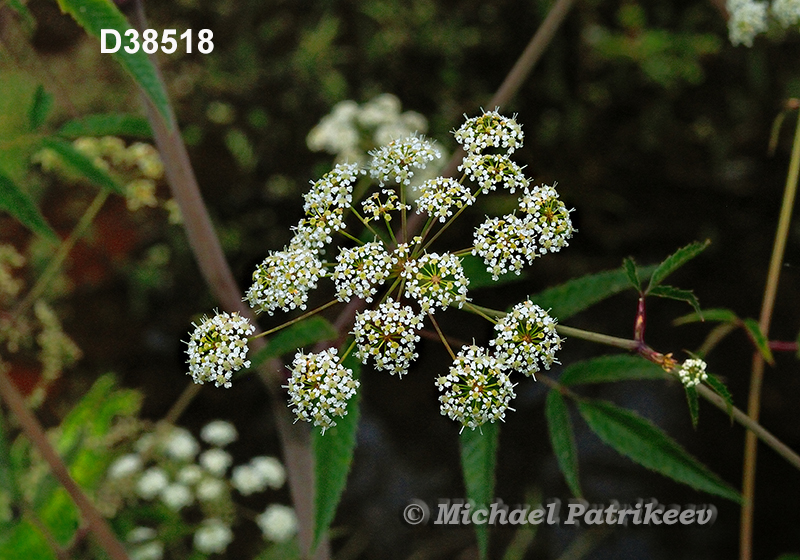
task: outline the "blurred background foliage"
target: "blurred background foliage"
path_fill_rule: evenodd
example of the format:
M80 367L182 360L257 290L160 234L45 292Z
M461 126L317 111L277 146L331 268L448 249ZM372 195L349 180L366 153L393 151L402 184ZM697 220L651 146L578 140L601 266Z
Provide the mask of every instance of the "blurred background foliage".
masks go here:
M630 254L643 264L653 263L691 241L710 238L712 247L681 273L680 286L693 288L704 307L731 307L743 316L757 316L788 158L790 133L782 134L775 158L765 155L770 128L786 97L800 96L798 33L758 40L753 49L729 46L723 13L710 1L649 2L584 0L576 5L518 97L502 112L517 113L526 133L526 147L515 154L535 182L557 183L579 229L568 251L540 260L522 282L501 289L521 297L576 276L618 266ZM331 157L308 150L305 135L338 102L350 98L360 103L386 91L429 119L429 133L451 154L456 146L449 132L488 101L549 10L550 2L498 0L301 0L184 0L146 3L151 27L214 31L214 53L161 55L162 70L203 192L240 285L246 288L254 265L290 239L289 228L301 215L300 192L331 165ZM76 247L52 295L65 326L85 357L52 391L43 411L58 419L101 372L116 371L125 385L145 390L144 415L159 418L187 383L182 351L190 318L215 306L196 268L183 235L157 208L128 213L121 198L109 199L90 235ZM411 529L399 523L399 512L409 498L461 497L456 427L439 415L431 378L447 364L437 352L402 381L378 375L365 381L363 417L354 469L336 525L335 549L350 558L456 558L472 545L469 527L438 533L433 527ZM18 134L38 84L53 96L52 127L87 113L141 111L133 86L117 67L51 0L30 0L30 19L0 3L0 143ZM658 422L734 486L740 478L742 432L720 414L704 409L698 432L692 432L682 392L646 382L599 388L597 394L634 408ZM546 441L542 388L532 384L518 387L517 410L502 429L497 493L507 502L524 501L530 496L569 497ZM701 529L628 529L587 537L597 549L590 557L731 558L737 547L738 508L719 502L716 525ZM663 503L709 502L708 498L665 481L609 452L576 421L584 488L591 501L655 496ZM755 542L762 558L795 549L800 488L790 467L765 451L760 459ZM278 450L265 392L255 379L245 379L228 391L204 390L184 420L191 428L215 416L233 419L252 448ZM90 187L55 179L31 163L23 144L5 155L0 168L30 191L59 235L67 234L95 193ZM780 356L777 369L767 375L762 422L792 447L800 447L795 398L800 388L796 362ZM792 340L798 335L800 227L793 226L772 331L774 339ZM672 329L668 322L687 311L679 302L658 302L650 305L648 339L656 349L676 352L696 348L707 330L702 324ZM750 354L742 334L736 334L709 360L712 370L724 376L739 406L745 401ZM619 297L575 318L570 325L629 338L636 308L633 297ZM6 216L0 216L0 239L27 249L30 280L41 270L49 250ZM552 526L540 532L528 558L558 557L579 532ZM487 332L451 313L441 323L460 338L486 338ZM560 359L565 364L603 351L587 343L567 341ZM493 558L516 536L509 527L494 530ZM473 224L503 207L503 200L472 213ZM493 289L481 293L482 304L492 304Z

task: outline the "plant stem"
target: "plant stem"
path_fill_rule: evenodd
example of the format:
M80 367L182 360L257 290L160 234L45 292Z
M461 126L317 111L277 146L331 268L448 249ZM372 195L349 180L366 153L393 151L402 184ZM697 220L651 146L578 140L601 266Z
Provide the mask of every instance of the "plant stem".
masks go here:
M455 360L456 357L451 348L446 338L434 317L432 313L429 312L428 315L434 327L438 334L440 339L444 345L453 360Z
M800 171L800 110L798 116L789 169L786 180L783 199L776 231L759 321L760 330L767 338L775 302L781 266L783 260ZM757 456L757 442L753 431L746 433L745 442L742 491L744 500L740 521L740 560L752 560L753 538L755 479ZM748 402L748 416L757 423L760 413L760 398L765 364L761 354L756 351L753 355Z
M104 204L110 193L109 189L102 189L93 199L68 237L62 241L57 251L24 299L18 304L12 314L14 318L21 315L42 295L62 266L66 258L78 240L84 235Z
M306 319L340 302L336 298L320 306L301 315L278 326L253 336L248 340L252 340L269 335Z
M41 425L26 405L23 397L6 373L0 368L0 394L18 420L22 430L41 454L42 458L47 462L54 476L69 494L96 539L99 546L114 560L129 560L128 554L98 510L69 473L67 467L50 442Z

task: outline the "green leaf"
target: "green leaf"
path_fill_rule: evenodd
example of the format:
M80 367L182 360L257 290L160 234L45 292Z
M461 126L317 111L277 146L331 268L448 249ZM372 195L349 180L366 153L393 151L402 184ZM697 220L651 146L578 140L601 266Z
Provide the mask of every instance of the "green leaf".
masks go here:
M264 348L255 353L251 359L252 367L255 368L269 359L281 356L288 353L295 352L300 348L323 341L334 340L339 334L330 322L319 316L312 316L281 331L270 339Z
M648 293L662 282L671 274L679 268L698 255L710 244L710 239L703 242L696 242L680 249L671 255L660 264L652 274L646 293Z
M774 358L770 348L768 339L763 333L757 321L751 318L743 319L743 325L749 336L764 359L769 365L774 365Z
M149 123L146 118L136 115L117 113L91 115L68 121L58 130L57 134L64 137L73 138L84 136L126 136L142 138L152 138L152 131Z
M783 554L777 558L775 559L778 560L800 560L800 554Z
M337 420L337 425L326 430L324 436L319 428L312 431L312 449L315 467L315 501L314 546L316 546L331 524L346 484L355 448L359 414L360 390L347 403L347 414L342 418ZM360 362L352 352L343 362L344 367L352 369L354 378L358 379L361 367Z
M624 270L618 269L598 273L571 280L560 285L550 288L529 298L545 310L550 309L550 315L562 321L595 304L614 295L630 288L630 282ZM651 266L638 269L641 275L647 277L656 268Z
M68 141L55 137L49 137L42 140L42 145L56 152L64 162L66 164L79 173L92 183L99 187L106 188L118 194L123 195L125 194L122 186L116 181L105 171L97 167L92 160L76 149Z
M698 424L699 418L699 400L697 391L695 387L685 387L686 395L690 413L693 427L696 429Z
M162 116L168 127L171 127L169 99L154 66L145 52L140 48L133 54L128 53L123 46L129 45L129 38L124 35L131 27L126 18L110 0L57 0L63 12L68 13L93 37L100 39L102 29L114 29L120 34L122 40L120 49L112 55L142 89ZM138 40L141 46L141 35Z
M733 401L732 396L726 386L719 377L709 373L705 382L710 386L712 390L722 397L726 404L726 408L731 421L733 423Z
M624 354L605 355L590 360L573 363L566 367L559 380L561 384L569 386L592 383L613 382L625 380L650 379L664 379L668 376L661 367L639 356Z
M628 278L631 284L637 292L641 292L641 281L639 277L635 262L632 257L628 257L623 260L623 267Z
M523 271L520 275L510 272L500 275L496 281L492 279L491 273L486 270L486 266L481 258L471 255L466 255L461 258L461 262L465 275L469 280L469 286L470 290L486 287L494 287L515 282L520 281L526 278L527 274Z
M716 308L712 309L705 309L700 313L694 312L678 318L673 321L674 326L703 321L709 321L727 323L738 323L740 320L736 314L736 313L731 310L723 308Z
M573 431L568 409L563 396L556 390L551 390L548 394L546 402L545 412L548 423L551 443L560 468L573 495L577 498L582 498L582 495L579 482L577 452Z
M477 429L463 429L460 435L461 451L461 462L465 485L467 498L475 501L477 507L488 507L494 497L495 474L498 442L499 438L499 424L494 422L484 424ZM487 524L475 524L475 528L480 560L485 560L488 556L488 547L489 541L488 528Z
M296 538L285 542L269 544L262 552L255 557L255 560L300 560L301 557Z
M43 86L39 85L36 90L29 112L30 129L33 131L41 127L44 123L51 110L53 101L53 96L45 91Z
M55 242L58 242L58 236L45 220L34 203L27 194L22 191L11 179L0 173L0 209L5 210L29 229L45 238Z
M695 309L695 313L699 314L702 318L702 312L700 309L699 302L692 291L680 289L672 286L662 285L654 287L648 291L648 295L678 300L687 302Z
M701 491L707 492L740 503L741 497L736 490L727 484L686 451L676 442L649 421L631 411L620 408L608 402L587 400L578 403L579 411L591 429L607 444L623 455L645 467Z

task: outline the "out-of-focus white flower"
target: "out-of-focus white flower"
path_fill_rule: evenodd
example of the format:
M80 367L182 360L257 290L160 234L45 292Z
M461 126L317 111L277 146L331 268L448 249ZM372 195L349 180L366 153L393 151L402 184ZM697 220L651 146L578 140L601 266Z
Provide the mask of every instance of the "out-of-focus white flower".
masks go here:
M206 502L211 502L219 500L223 497L226 487L223 481L216 478L205 478L197 485L196 494L199 500Z
M136 490L140 497L149 500L154 498L170 483L166 473L160 467L151 467L142 474L139 479L136 486Z
M196 550L207 554L224 552L233 539L233 534L229 526L222 522L220 519L212 518L204 521L202 525L194 534L193 543Z
M171 510L178 511L184 507L190 505L194 500L192 493L188 487L182 484L176 483L172 483L165 487L160 494L161 499Z
M138 454L130 453L117 458L110 466L108 470L108 476L113 479L125 478L140 471L143 466L142 458Z
M223 447L233 442L239 437L236 429L232 423L222 420L215 420L205 425L202 429L200 435L201 439L207 443L220 447Z
M214 449L205 450L200 456L199 461L200 465L213 475L221 477L231 465L233 461L230 454L220 449Z
M296 534L297 530L297 519L294 511L292 508L279 504L272 504L266 508L264 512L256 517L256 521L266 539L276 542L286 542Z
M183 428L173 427L163 443L163 449L168 456L178 461L192 461L198 452L200 448L198 443L189 431Z
M164 550L164 546L162 542L158 541L153 541L134 548L129 553L130 560L160 560L163 558Z

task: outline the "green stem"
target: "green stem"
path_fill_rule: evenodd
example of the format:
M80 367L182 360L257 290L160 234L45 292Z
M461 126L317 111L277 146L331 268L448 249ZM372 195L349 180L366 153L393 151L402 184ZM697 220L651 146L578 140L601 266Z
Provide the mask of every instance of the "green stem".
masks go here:
M367 220L362 217L356 210L354 206L350 205L350 209L360 222L371 232L372 232L375 237L382 240L382 236L374 229L372 227Z
M435 319L433 314L429 312L428 315L439 337L453 360L455 360L456 357L441 329L438 323Z
M484 313L483 308L474 305L468 302L465 302L463 307L467 310L479 315L485 319L493 324L497 324L497 319L488 315L488 314Z
M307 318L312 316L340 302L336 299L334 299L289 321L271 329L250 337L248 340L252 340L266 336L274 333L285 328L302 321Z
M799 110L790 163L784 190L784 194L774 241L760 316L759 325L763 333L767 338L775 302L781 266L784 256L800 172L800 112ZM744 457L742 490L744 502L740 519L740 560L752 560L754 509L755 479L757 456L757 441L752 431L746 435ZM760 413L760 399L764 369L764 361L759 352L755 352L753 356L748 401L748 416L757 423Z
M42 295L62 266L66 258L78 240L84 235L104 204L111 192L103 188L96 196L84 212L79 221L68 237L61 243L56 253L33 287L13 311L13 316L17 317L21 315Z
M355 347L356 345L356 340L355 337L347 349L340 358L339 360L339 364L342 364L344 361L349 355Z

